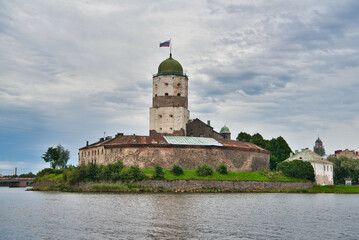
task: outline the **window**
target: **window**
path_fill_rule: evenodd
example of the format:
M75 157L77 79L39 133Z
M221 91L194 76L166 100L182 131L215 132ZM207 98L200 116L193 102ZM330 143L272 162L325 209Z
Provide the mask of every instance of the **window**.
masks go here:
M177 96L181 96L180 92L179 94L178 92Z
M171 78L174 79L174 77Z
M166 87L167 86L170 85L168 83L164 83Z
M173 116L171 113L170 117L172 118Z
M102 155L103 153L103 148L102 150Z
M162 130L162 128L159 129Z
M325 170L325 165L324 167L324 172Z
M174 128L170 127L170 131L171 130Z
M165 96L168 96L168 93L165 93Z
M179 84L178 82L177 86L181 86L180 82Z
M162 115L157 116L160 118L162 118Z
M157 94L155 94L155 97L157 97Z

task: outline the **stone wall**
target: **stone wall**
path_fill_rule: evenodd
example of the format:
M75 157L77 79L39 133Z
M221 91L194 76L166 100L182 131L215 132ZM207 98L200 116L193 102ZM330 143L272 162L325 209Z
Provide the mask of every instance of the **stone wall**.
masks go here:
M226 165L229 171L240 171L247 172L258 171L269 168L269 155L270 154L258 151L248 151L228 148L224 147L204 146L189 147L184 145L166 146L162 145L161 147L139 146L122 146L122 147L106 149L106 153L103 162L98 161L97 164L106 164L115 162L121 160L126 168L132 165L137 165L141 168L153 168L157 164L166 169L170 169L175 164L180 166L184 169L195 169L202 164L206 164L215 169L218 165L222 163Z
M172 181L156 180L148 180L144 181L136 182L142 186L153 187L157 188L161 187L168 190L183 190L185 191L199 189L210 189L233 190L268 190L291 189L303 189L312 188L314 184L313 182L271 182L249 181L216 181L194 180L176 180Z

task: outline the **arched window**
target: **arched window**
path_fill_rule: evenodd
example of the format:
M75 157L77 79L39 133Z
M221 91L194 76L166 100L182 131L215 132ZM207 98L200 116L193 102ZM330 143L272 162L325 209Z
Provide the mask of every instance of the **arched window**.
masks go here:
M168 96L168 93L165 93L165 96Z
M157 97L157 94L155 94L155 97Z
M170 117L172 118L173 116L171 113Z
M178 92L177 96L181 96L180 92L179 94Z
M167 86L170 85L168 83L164 83L166 87Z
M160 119L161 117L162 119L162 115L158 115Z
M181 86L180 82L179 84L178 82L177 86Z

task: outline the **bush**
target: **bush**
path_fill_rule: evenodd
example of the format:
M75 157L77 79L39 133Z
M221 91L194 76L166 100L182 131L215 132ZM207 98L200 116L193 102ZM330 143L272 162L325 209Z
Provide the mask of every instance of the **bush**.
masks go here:
M172 169L170 171L173 175L178 176L183 174L183 170L180 166L176 165L173 165Z
M201 165L197 167L196 172L197 175L200 176L204 177L205 176L209 176L213 174L213 171L208 165L204 164L205 165Z
M108 180L115 181L119 180L119 174L123 168L123 163L120 161L117 162L112 164L109 164L103 167L102 170L102 176L104 180Z
M221 174L227 174L228 173L227 168L224 164L220 164L216 169L217 172Z
M153 176L151 177L154 179L155 179L159 180L164 179L164 173L162 167L158 166L160 165L155 165L155 172Z
M286 162L282 162L277 165L277 169L278 171L282 171L284 175L291 177L299 178L308 180L315 181L315 175L314 170L310 162L306 162L299 160L292 160L294 161Z
M131 169L123 169L120 174L119 178L123 181L133 180L140 181L146 179L147 177L141 170L137 165L134 165L129 168Z

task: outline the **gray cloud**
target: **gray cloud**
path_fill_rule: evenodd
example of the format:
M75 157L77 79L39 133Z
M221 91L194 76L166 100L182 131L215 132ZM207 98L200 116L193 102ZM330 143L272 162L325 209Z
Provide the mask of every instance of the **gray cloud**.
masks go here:
M217 131L226 123L234 135L241 131L260 132L267 138L285 136L292 148L311 147L319 131L329 153L340 147L357 148L356 133L359 129L357 108L358 74L358 40L359 30L357 25L359 5L356 1L303 1L299 2L277 1L240 1L182 1L175 4L165 1L156 2L98 1L50 1L0 1L0 143L7 143L0 156L0 161L10 167L9 162L41 162L40 156L48 146L61 143L71 150L71 162L76 164L77 150L86 140L95 141L105 132L112 135L117 132L148 134L148 108L151 104L152 76L161 61L168 57L168 49L158 47L158 42L173 38L173 55L182 65L190 78L189 106L192 118L211 119ZM22 157L16 155L16 150L19 145L18 139L23 139L21 148L37 150L23 150ZM26 165L26 169L31 169L31 164Z

